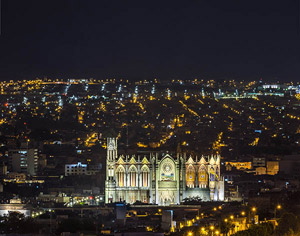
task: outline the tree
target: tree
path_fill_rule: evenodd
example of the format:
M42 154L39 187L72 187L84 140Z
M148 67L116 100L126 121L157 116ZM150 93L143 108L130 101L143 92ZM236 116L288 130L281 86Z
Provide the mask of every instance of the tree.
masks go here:
M236 226L235 225L228 221L226 222L222 221L224 222L221 222L220 227L221 232L225 235L227 236L231 229L232 229Z
M0 232L3 233L7 234L12 233L37 233L39 229L38 224L36 224L34 220L32 218L26 217L22 214L18 212L10 212L9 214L1 218L0 222Z
M290 213L286 213L280 218L278 226L276 230L276 235L281 236L286 234L291 233L291 230L296 233L300 231L300 225L299 220L294 214Z
M183 204L186 205L197 205L202 203L202 199L199 197L191 197L183 199Z
M272 224L268 223L263 223L265 224L255 225L251 226L248 230L238 232L233 236L268 236L273 235L273 231L274 232Z
M82 231L95 231L96 227L92 219L85 219L81 220L74 218L71 219L67 219L62 221L59 225L57 231L57 233L67 232L74 233Z
M58 232L59 233L66 232L75 233L81 229L81 224L80 220L76 219L67 219L63 220L59 225L57 230Z

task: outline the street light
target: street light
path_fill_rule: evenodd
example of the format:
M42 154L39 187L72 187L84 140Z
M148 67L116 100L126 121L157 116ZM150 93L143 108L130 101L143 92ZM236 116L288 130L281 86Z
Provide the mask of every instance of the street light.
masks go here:
M191 232L192 231L188 232L188 236L192 236L194 234Z
M274 219L276 219L276 216L277 210L281 210L282 208L283 207L279 204L275 207L274 214Z
M201 227L200 235L207 235L208 233L205 228L206 227Z
M227 217L226 219L225 217L224 222L227 223L228 221Z
M213 236L214 235L214 231L215 227L212 225L211 227L210 225L211 235Z
M217 229L215 232L216 235L219 235L220 233Z
M241 213L242 216L245 216L245 212L243 210Z
M256 207L252 207L251 210L253 214L252 222L254 225L255 221L255 214L257 210L257 208ZM249 216L249 221L250 219L250 215ZM250 214L250 212L248 213Z
M234 218L233 214L232 216L231 214L230 219L233 220Z

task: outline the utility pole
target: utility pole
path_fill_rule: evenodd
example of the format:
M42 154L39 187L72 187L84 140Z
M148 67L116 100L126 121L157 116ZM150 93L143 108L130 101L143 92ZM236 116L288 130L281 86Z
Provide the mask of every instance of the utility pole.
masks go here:
M50 235L52 235L52 211L50 208Z

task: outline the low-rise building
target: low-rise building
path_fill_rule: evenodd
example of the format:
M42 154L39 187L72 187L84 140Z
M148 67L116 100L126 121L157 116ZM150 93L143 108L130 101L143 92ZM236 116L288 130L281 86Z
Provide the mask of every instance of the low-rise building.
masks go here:
M102 164L92 165L83 164L80 162L76 163L78 164L66 164L65 167L65 176L80 175L95 175L101 171L102 169Z
M238 170L244 170L248 169L248 170L252 168L252 163L247 161L230 161L225 163L226 167L226 170L231 171L232 167L234 167Z
M278 174L279 170L279 161L267 161L266 168L267 170L267 174L270 175L274 175Z
M87 173L87 164L83 164L80 162L76 163L78 164L66 164L65 167L65 176L78 175L86 175Z
M0 216L8 215L11 212L18 212L24 214L26 217L31 216L31 211L32 211L30 207L29 207L24 204L22 204L20 199L12 199L11 198L10 203L6 204L0 204Z

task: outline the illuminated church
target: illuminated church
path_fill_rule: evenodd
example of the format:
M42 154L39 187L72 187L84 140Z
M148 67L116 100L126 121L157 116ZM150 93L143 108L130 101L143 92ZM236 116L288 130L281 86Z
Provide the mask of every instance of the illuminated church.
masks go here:
M199 156L188 156L184 153L177 153L175 157L167 153L158 152L139 155L117 155L117 138L107 138L107 154L105 192L105 202L108 203L122 201L133 204L137 201L162 205L179 204L184 198L198 197L205 201L224 201L224 181L220 174L220 156L198 157Z

